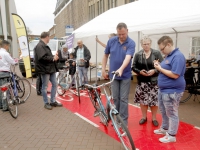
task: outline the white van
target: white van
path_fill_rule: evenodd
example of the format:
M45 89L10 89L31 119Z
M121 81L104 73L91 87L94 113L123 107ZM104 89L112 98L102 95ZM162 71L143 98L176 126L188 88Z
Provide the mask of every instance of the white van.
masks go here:
M55 55L57 51L57 50L61 50L62 46L62 45L66 44L66 40L62 39L50 39L49 43L47 44L50 48L52 52L53 55ZM31 64L32 72L34 75L35 71L35 66L33 61L34 57L34 53L33 50L35 47L39 42L39 40L33 40L29 42L29 46L30 52ZM20 59L19 62L19 67L21 72L24 77L26 77L26 73L24 65L23 59Z

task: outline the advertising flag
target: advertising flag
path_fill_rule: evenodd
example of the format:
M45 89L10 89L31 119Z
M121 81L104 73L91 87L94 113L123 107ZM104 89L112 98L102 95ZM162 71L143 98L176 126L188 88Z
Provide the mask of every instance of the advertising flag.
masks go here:
M30 56L28 41L27 36L27 32L25 24L23 20L20 16L16 14L12 14L13 20L14 20L14 24L16 29L18 40L21 51L21 53L23 60L25 68L26 74L26 78L32 77L31 67Z

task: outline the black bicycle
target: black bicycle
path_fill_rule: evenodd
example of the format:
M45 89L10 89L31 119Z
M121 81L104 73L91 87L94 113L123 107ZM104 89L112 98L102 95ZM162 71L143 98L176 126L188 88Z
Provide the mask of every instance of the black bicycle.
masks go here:
M184 103L187 102L194 94L194 102L197 98L198 101L198 95L200 95L200 81L199 83L200 75L200 67L187 67L186 70L185 75L184 75L186 83L186 87L183 95L180 101L180 103Z

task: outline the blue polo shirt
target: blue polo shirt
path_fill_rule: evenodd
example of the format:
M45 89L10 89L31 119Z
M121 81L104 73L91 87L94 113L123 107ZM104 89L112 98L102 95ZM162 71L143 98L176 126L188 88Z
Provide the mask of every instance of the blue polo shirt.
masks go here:
M162 73L159 73L158 80L158 86L161 92L164 93L171 94L177 92L175 93L180 93L184 91L185 89L185 85L186 85L184 77L186 66L186 61L184 56L180 51L177 47L176 49L171 52L161 63L161 67L165 69L173 71L171 72L180 76L176 79L171 78L167 76Z
M116 36L112 38L108 41L105 51L105 54L110 54L110 59L109 66L110 64L109 71L109 76L111 79L113 75L111 73L112 71L116 71L117 70L122 66L123 62L125 59L126 55L131 55L132 57L135 51L135 42L130 38L128 36L126 40L122 45L119 41L119 40L118 36ZM132 78L131 77L131 59L128 65L127 66L124 70L121 77L116 77L115 79L121 80L126 79Z

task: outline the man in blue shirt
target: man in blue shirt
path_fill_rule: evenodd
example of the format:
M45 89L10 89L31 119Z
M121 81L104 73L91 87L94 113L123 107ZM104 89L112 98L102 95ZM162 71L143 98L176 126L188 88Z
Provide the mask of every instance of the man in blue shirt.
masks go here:
M154 66L160 73L158 77L158 85L159 89L158 94L158 104L160 111L162 115L162 124L160 128L161 129L154 130L155 135L156 134L162 134L166 135L164 137L159 139L159 141L165 143L172 142L176 142L176 136L178 129L179 124L178 109L179 103L185 89L185 82L184 75L186 67L186 63L184 55L180 52L178 48L174 48L172 39L168 36L162 36L158 41L159 48L166 57L165 58L159 65L159 61L154 61Z
M109 71L109 76L111 79L113 75L111 74L114 70L115 71L119 73L119 76L115 78L115 79L111 85L112 94L113 98L116 108L120 114L120 115L124 121L125 124L128 125L128 98L130 89L131 77L131 62L133 55L135 51L135 42L131 39L128 36L128 32L127 25L124 23L119 23L117 26L117 32L118 36L113 37L108 41L103 58L102 65L102 74L104 78L108 78L106 72L105 72L107 61L110 54Z

